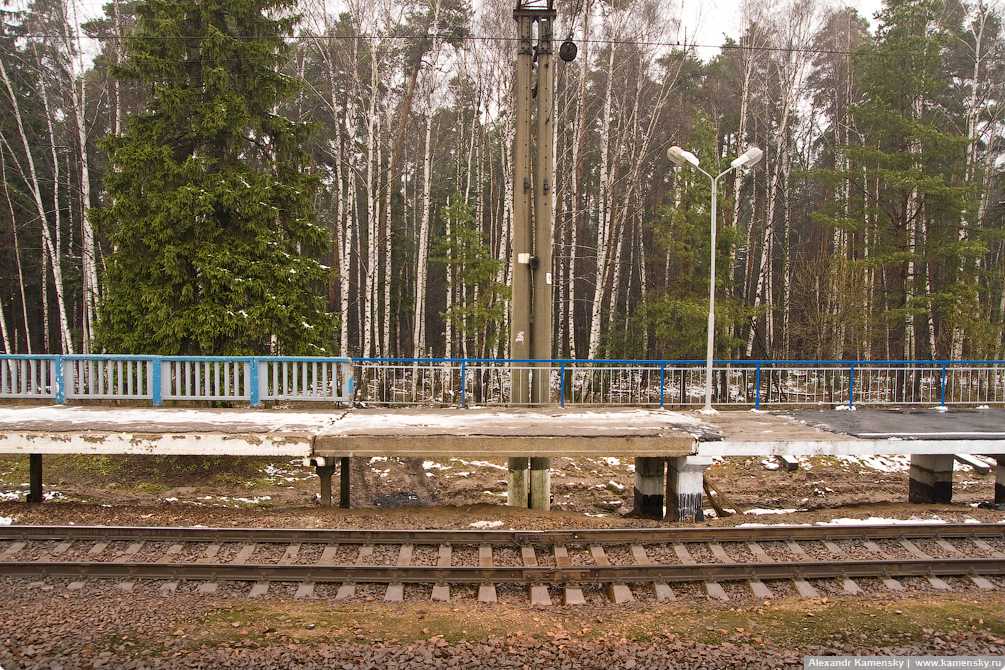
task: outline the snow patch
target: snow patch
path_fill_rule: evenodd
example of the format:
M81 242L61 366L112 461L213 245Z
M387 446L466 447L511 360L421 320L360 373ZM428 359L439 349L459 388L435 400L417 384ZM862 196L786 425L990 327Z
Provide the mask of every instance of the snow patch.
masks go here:
M770 515L794 513L800 511L807 511L805 510L799 510L794 508L784 509L769 509L755 508L746 510L743 514L750 515Z
M503 521L477 521L472 523L467 527L481 530L499 528L503 526Z
M4 517L0 516L0 526L9 526L13 524L13 517Z

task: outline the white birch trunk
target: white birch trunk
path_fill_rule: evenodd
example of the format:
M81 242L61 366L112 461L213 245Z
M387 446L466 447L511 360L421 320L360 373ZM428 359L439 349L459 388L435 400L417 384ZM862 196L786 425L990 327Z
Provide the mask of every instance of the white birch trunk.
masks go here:
M24 127L18 99L14 92L3 60L0 58L0 75L12 102L12 109L24 151L28 168L27 175L20 169L30 187L37 214L40 220L43 236L43 245L51 263L58 304L62 350L66 354L73 354L74 350L66 312L62 274L56 249L53 244L33 157ZM43 277L43 283L47 280Z

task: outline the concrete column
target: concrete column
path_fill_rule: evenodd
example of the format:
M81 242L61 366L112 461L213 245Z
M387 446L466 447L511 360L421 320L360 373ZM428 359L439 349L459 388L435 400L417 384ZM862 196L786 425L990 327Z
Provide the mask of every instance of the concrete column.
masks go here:
M508 459L508 482L507 505L510 506L526 508L529 504L527 475L528 465L528 458L524 457L512 457Z
M550 457L532 457L530 461L530 505L531 509L546 511L550 510Z
M952 498L952 480L954 461L954 455L930 455L912 454L911 461L909 487L909 502L922 504L931 503L949 503Z
M711 465L713 458L700 456L668 457L666 492L667 521L704 521L702 504L703 488L703 476L705 469Z
M340 508L350 509L350 457L340 457Z
M331 482L335 467L334 463L325 461L325 465L316 465L316 471L320 480L320 505L326 507L331 507L332 501L332 497Z
M42 454L29 454L29 491L28 502L40 503L43 502L42 465Z
M995 456L997 462L995 487L994 492L994 500L996 504L1005 504L1005 454Z
M664 519L664 458L648 457L635 458L634 501L633 516L652 519Z

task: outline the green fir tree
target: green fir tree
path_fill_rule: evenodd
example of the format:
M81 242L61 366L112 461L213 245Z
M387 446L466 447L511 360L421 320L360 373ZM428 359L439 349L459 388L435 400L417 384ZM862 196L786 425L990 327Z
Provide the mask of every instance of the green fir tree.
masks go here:
M337 324L321 293L329 283L329 270L316 259L328 243L326 231L314 224L313 196L319 185L303 149L310 128L276 115L277 106L297 92L296 82L278 72L287 51L285 40L295 23L292 0L147 0L137 7L139 23L135 36L127 40L127 61L115 70L118 78L136 81L150 92L147 112L128 118L123 136L107 137L102 143L110 158L105 206L95 212L100 231L108 236L114 251L108 259L97 341L108 352L202 355L295 354L329 355Z

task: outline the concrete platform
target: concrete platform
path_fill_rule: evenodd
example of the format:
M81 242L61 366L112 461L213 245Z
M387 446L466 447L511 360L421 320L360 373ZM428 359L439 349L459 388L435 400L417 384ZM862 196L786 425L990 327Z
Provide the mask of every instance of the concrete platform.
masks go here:
M860 409L856 410L802 410L779 412L722 412L707 418L708 430L699 437L698 456L778 456L925 454L1005 454L1005 409L940 411L933 409L892 410Z

